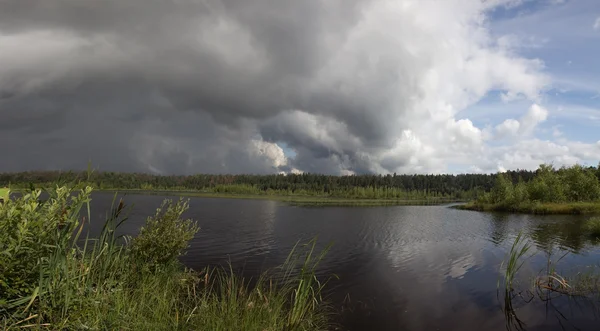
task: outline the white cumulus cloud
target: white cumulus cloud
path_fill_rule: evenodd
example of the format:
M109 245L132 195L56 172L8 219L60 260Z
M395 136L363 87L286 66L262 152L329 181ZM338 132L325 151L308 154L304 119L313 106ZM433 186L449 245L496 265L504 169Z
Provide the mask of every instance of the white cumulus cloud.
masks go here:
M522 116L519 120L512 119L508 119L496 126L497 137L499 138L520 136L532 134L534 130L538 125L546 120L548 116L548 111L544 108L534 103L529 109L527 113Z

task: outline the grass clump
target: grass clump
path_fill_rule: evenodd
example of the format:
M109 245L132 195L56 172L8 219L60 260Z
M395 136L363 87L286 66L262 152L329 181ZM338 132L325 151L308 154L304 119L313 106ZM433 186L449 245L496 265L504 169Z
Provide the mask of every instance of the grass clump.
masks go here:
M14 200L7 200L0 208L0 329L7 330L26 328L56 330L71 329L168 330L322 330L328 327L321 291L324 285L315 276L315 268L323 256L314 254L314 241L305 249L296 249L282 269L264 274L252 284L230 271L208 269L197 272L185 268L178 260L188 246L188 242L198 230L197 223L181 218L189 204L184 201L165 201L153 216L149 218L137 237L123 239L116 235L117 228L127 219L123 202L111 210L99 238L80 238L85 218L80 217L81 211L87 209L89 218L91 187L82 187L74 190L67 187L56 187L48 190L49 198L44 201L40 200L40 190L34 190Z
M501 292L500 279L498 280L497 289L498 299L503 291L504 300L502 308L507 324L507 330L525 330L525 324L521 321L517 315L512 301L516 298L523 298L522 292L517 290L515 284L515 279L517 274L524 264L524 258L532 247L530 243L524 238L521 232L520 232L515 239L508 254L507 259L501 263L500 270L504 269L504 288Z
M501 267L505 267L504 275L505 283L505 289L509 291L513 290L513 284L516 274L520 270L524 263L523 257L528 253L531 248L531 244L525 240L521 232L520 232L515 239L512 246L508 256L507 260L502 262Z

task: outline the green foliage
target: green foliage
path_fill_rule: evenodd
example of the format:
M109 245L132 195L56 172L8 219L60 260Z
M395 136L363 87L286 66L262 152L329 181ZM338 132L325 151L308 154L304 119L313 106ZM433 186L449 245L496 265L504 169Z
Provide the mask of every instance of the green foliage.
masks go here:
M315 250L316 238L305 246L308 250L299 250L297 244L293 249L284 265L285 270L284 279L286 286L291 292L292 301L291 310L286 323L291 327L297 327L304 329L303 325L307 321L314 311L318 309L321 301L322 301L321 294L325 284L320 282L315 275L316 268L323 259L329 248L318 254ZM300 264L300 274L296 277L291 276L295 270L294 266Z
M0 188L0 203L2 203L4 201L8 200L10 194L10 190L7 188Z
M526 183L520 179L518 183L514 186L513 195L513 199L512 203L515 204L519 204L525 201L529 201L529 194L528 187Z
M311 196L362 199L420 199L425 198L474 199L483 191L489 191L493 186L496 175L492 174L427 175L419 174L402 174L334 176L306 173L301 174L255 175L218 175L202 174L187 176L161 176L133 173L96 172L88 176L84 173L70 173L36 171L17 173L0 173L0 186L10 184L17 188L27 187L31 184L51 183L59 178L72 180L83 179L95 188L122 190L185 191L227 194L297 196ZM526 183L535 175L531 171L518 170L506 172L514 183L520 176Z
M505 174L499 173L496 178L495 184L491 191L491 198L494 203L505 203L503 202L509 203L513 201L513 184L511 180L507 178Z
M189 201L185 201L181 198L176 204L169 200L165 200L154 216L147 219L146 224L142 227L138 236L131 241L131 251L134 259L145 264L150 267L167 264L174 261L183 254L184 250L188 247L188 242L192 239L199 229L196 222L190 219L186 220L181 219L182 214L189 208Z
M567 184L561 176L549 165L540 165L536 175L529 186L530 197L533 201L548 202L561 202L565 201L564 191Z
M515 184L507 174L498 174L494 185L489 195L480 195L474 203L468 205L466 209L487 210L521 211L537 213L551 213L558 212L581 213L589 211L593 212L599 209L597 205L600 200L600 182L596 176L597 168L585 168L579 165L575 165L571 167L566 167L556 170L550 165L541 165L532 179L527 182L521 179Z
M594 201L600 199L600 183L594 172L586 170L578 164L572 167L561 169L564 182L567 184L565 188L565 195L568 201Z
M522 233L520 231L512 245L506 261L503 261L500 268L505 268L504 274L505 286L505 290L509 291L513 289L513 284L515 280L516 275L523 265L525 261L523 259L532 247L530 243L524 238Z
M43 265L47 263L47 259L58 249L66 246L70 243L73 232L79 223L78 219L80 211L84 204L88 202L91 190L89 187L81 190L79 195L71 196L71 190L65 187L58 187L49 191L49 199L45 201L39 201L40 190L33 191L18 199L7 199L0 207L0 293L3 293L2 299L9 301L33 293Z
M0 205L0 260L1 276L0 328L4 330L22 329L79 330L83 329L106 330L323 330L328 328L321 292L323 286L313 274L321 255L314 259L314 242L303 264L286 266L283 276L264 273L255 285L250 286L245 280L233 274L218 270L205 270L202 274L185 269L177 259L198 229L193 221L180 219L189 203L165 201L130 245L121 245L115 233L117 229L127 218L123 201L109 214L99 238L87 238L77 245L82 227L78 227L81 208L88 203L91 189L86 187L77 194L66 186L48 190L50 197L47 201L40 201L40 191L34 191ZM153 270L135 268L151 264Z

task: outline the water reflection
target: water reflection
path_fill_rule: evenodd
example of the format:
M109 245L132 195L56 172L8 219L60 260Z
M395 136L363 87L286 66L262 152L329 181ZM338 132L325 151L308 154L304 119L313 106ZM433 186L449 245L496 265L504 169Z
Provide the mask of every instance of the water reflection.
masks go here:
M508 227L507 223L509 220L508 214L498 213L490 214L492 230L490 235L490 239L494 244L498 245L502 243L507 237L508 233Z
M555 249L567 250L573 253L579 253L584 249L591 244L595 244L587 236L583 235L582 227L584 222L584 218L575 218L575 217L567 221L564 219L555 219L548 223L539 224L534 227L529 232L530 237L534 240L538 248L547 252L551 251Z

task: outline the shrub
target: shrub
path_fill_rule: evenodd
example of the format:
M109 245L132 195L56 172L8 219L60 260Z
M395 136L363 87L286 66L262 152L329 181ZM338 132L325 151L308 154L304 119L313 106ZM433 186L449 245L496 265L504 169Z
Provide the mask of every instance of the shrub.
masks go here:
M520 179L519 178L519 182L514 186L513 195L511 203L514 205L518 205L523 203L529 201L529 193L527 188L527 184Z
M502 173L498 173L496 179L495 184L491 192L491 198L494 203L505 203L511 201L513 197L513 183L506 175Z
M565 201L565 183L562 177L556 172L552 166L542 164L537 171L536 175L529 185L529 195L532 200L543 202L561 202Z
M72 234L79 223L78 219L81 207L90 200L91 187L87 187L81 190L79 194L72 196L72 190L66 187L57 187L48 191L49 197L46 201L40 201L41 190L34 190L17 199L8 199L0 205L0 292L4 301L0 301L0 305L17 298L29 295L34 291L40 276L40 269L45 260L57 250L65 247L71 242Z
M567 199L570 201L592 201L600 199L600 184L598 179L592 171L587 171L580 165L576 165L572 167L561 169L564 183L565 182L566 190L565 188Z
M157 210L155 215L147 219L146 223L141 229L139 235L131 241L131 251L134 261L143 263L146 266L154 268L174 261L183 254L184 250L188 247L188 243L194 236L199 229L196 222L190 219L186 220L182 220L181 216L189 208L189 201L180 200L174 204L172 200L165 200Z

